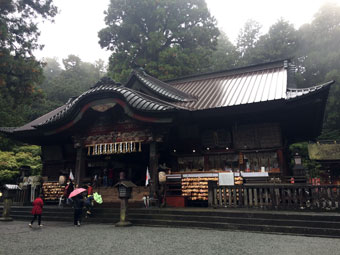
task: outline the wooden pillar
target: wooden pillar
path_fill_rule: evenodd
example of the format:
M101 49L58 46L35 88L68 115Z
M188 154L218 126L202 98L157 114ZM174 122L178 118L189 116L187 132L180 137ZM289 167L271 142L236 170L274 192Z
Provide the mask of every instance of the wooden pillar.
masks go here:
M287 157L288 159L287 154L288 154L285 150L281 149L279 149L277 150L278 162L281 173L281 175L285 176L289 175L287 167Z
M151 184L151 195L156 194L157 196L158 192L158 162L157 147L157 143L155 142L151 142L150 145L149 163L150 167L150 176L152 181Z
M82 147L77 147L76 163L75 168L75 183L79 188L81 177L83 177L84 173L85 161L85 155L84 151Z

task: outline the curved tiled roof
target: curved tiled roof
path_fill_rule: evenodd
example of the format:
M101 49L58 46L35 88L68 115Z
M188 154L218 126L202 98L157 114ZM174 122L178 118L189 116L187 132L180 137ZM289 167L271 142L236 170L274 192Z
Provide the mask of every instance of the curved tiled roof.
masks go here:
M181 109L185 111L195 111L222 108L232 109L234 106L245 105L251 105L256 103L289 101L301 99L320 92L327 90L334 81L329 82L309 88L299 89L289 88L290 84L289 73L289 64L285 61L275 62L243 68L193 76L183 78L165 82L159 80L147 74L141 70L134 70L131 75L129 80L123 87L108 78L103 79L90 89L79 96L71 99L64 105L56 109L21 127L13 128L1 128L0 132L11 133L23 131L31 131L38 127L55 123L63 119L73 118L77 112L84 107L90 107L97 104L102 100L111 100L122 105L124 107L129 106L128 114L151 113L162 113L173 112ZM145 94L131 88L136 80L146 89ZM153 114L149 115L157 116Z
M87 98L104 93L113 94L123 99L130 107L139 111L150 112L163 112L172 111L181 108L171 104L138 92L128 88L124 87L117 87L110 84L108 85L103 85L97 86L83 93L79 96L73 100L70 100L68 104L66 104L64 108L38 124L35 126L41 126L59 120L65 116L74 109L75 109L78 104Z
M138 71L134 70L133 73L138 80L145 86L152 91L157 94L164 97L169 100L177 102L188 102L196 100L196 98L189 94L175 88L174 87L147 74L143 71Z

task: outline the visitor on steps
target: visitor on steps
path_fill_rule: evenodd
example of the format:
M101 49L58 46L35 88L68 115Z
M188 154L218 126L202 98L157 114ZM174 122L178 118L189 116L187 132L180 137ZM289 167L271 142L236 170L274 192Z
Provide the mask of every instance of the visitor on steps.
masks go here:
M41 219L43 204L44 204L42 198L43 197L41 193L39 196L39 197L36 198L33 203L33 207L32 212L33 218L30 224L29 223L29 227L32 227L33 224L36 219L38 218L38 226L40 227L44 226L41 223Z
M103 186L106 188L108 185L108 172L107 168L104 168L103 173Z
M113 186L114 172L113 168L110 168L108 171L108 186L111 187Z
M87 186L87 196L85 201L86 213L86 218L92 214L93 202L94 199L93 194L93 186L92 188L91 183L88 183Z
M70 193L74 190L74 185L72 181L73 180L69 180L66 186L65 185L64 196L65 200L67 205L73 204L72 203L72 199L69 198Z
M73 198L74 216L74 225L76 226L80 226L82 219L82 211L84 206L84 202L83 195L80 194L74 197Z

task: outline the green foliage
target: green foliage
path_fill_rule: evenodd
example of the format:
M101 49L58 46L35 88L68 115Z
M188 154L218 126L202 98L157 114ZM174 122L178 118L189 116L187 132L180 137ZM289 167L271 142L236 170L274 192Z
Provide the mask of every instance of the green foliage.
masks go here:
M222 32L221 33L218 38L217 43L217 47L210 57L210 60L207 62L211 64L203 71L207 72L211 72L223 70L231 69L236 67L237 61L239 58L239 52L237 52L236 48L229 40L226 34Z
M251 20L247 22L241 31L238 37L237 50L240 54L240 57L238 61L238 65L249 65L273 61L291 58L294 57L298 49L299 40L298 34L293 25L282 19L280 19L270 27L268 33L261 36L260 33L261 25L257 22Z
M38 146L31 145L27 146L20 146L14 147L13 151L0 151L0 183L10 182L14 182L19 173L20 168L23 166L29 166L31 169L31 175L41 175L42 165L40 154L41 156L41 148Z
M19 171L5 170L0 170L0 184L2 185L8 183L14 183L16 178L18 177L19 173Z
M301 39L298 55L298 62L302 78L299 84L300 87L308 87L328 81L333 79L340 82L340 52L339 48L340 34L340 6L335 4L329 4L325 4L316 14L312 22L303 26L299 29L300 41ZM340 95L339 83L332 86L330 91L326 108L324 126L322 134L320 138L325 139L340 139L340 105L339 101Z
M285 59L293 57L296 53L299 45L298 34L293 25L286 21L280 18L275 24L271 26L267 34L261 36L257 44L257 48L255 56L253 56L253 62L268 62L272 61Z
M19 170L19 166L15 156L14 152L10 152L4 151L5 152L0 152L0 170L9 170L7 169L15 170Z
M37 26L38 19L51 19L56 15L57 11L56 7L52 5L52 0L42 1L43 0L20 1L9 0L7 1L0 1L0 67L0 105L7 103L6 114L1 113L6 120L7 125L14 125L15 121L10 118L19 112L18 108L32 104L41 94L37 87L42 80L42 65L33 57L32 51L43 47L37 43L39 32Z
M340 62L340 53L339 49L340 33L340 6L333 4L327 4L322 7L314 17L314 20L309 24L302 26L299 30L301 41L301 46L298 53L300 62L299 64L304 67L303 71L304 71L303 75L304 79L300 87L308 87L314 84L324 82L328 73L334 69L339 74Z
M203 69L200 65L208 65L210 52L215 49L219 32L216 26L216 21L210 14L204 0L191 0L187 1L177 0L145 0L141 1L127 0L111 0L105 19L106 27L99 32L100 46L113 52L109 64L109 73L116 81L124 81L129 73L131 68L136 64L143 67L148 72L159 78L169 78L196 73ZM171 63L176 63L178 67L173 67Z
M43 83L39 86L43 93L45 98L41 101L33 104L31 112L31 117L38 117L66 103L70 97L78 96L83 92L87 90L97 82L104 74L105 68L103 60L98 60L95 64L84 62L78 57L74 55L69 55L68 57L62 60L64 67L64 69L61 68L56 58L45 58L44 76L46 77Z
M260 31L262 26L257 22L253 20L248 20L240 31L239 35L238 35L236 48L240 55L240 59L238 61L238 65L247 65L251 64L251 60L256 48L256 44L260 37Z
M302 143L296 143L289 146L290 155L291 161L291 169L294 165L294 155L299 154L302 158L302 164L306 171L306 175L311 178L320 177L320 173L321 165L317 161L309 159L308 150L308 144L309 143L306 142Z

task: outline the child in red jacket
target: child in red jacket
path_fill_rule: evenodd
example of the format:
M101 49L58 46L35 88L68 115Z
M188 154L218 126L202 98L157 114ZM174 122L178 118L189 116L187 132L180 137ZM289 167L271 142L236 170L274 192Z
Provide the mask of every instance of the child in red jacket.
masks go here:
M34 200L33 204L32 215L33 213L33 218L30 224L29 223L29 227L32 227L32 225L38 216L38 226L40 227L44 226L41 223L41 218L43 205L42 194L39 197Z

